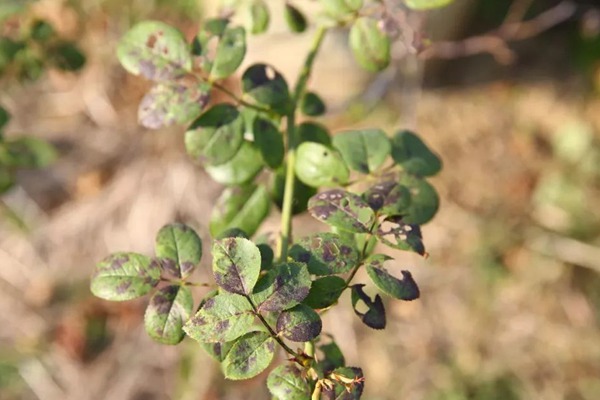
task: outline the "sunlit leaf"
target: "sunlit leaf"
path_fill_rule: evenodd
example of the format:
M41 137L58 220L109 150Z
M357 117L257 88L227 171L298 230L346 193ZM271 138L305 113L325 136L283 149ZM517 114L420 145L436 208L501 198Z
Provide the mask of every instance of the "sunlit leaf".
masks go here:
M320 275L330 275L346 273L356 266L359 260L359 255L354 245L353 241L346 241L340 236L334 233L318 233L299 239L292 247L289 252L291 258L299 262L306 263L311 274Z
M401 165L406 172L419 176L429 176L437 174L441 170L442 164L438 156L434 154L418 136L409 131L399 131L392 139L392 149L391 151L392 157L397 164Z
M221 240L215 240L212 248L213 262L213 270L216 282L220 287L229 292L245 295L249 295L252 291L259 277L261 260L260 252L256 245L249 240L242 238L226 238Z
M262 159L260 152L254 144L248 141L244 141L235 156L226 163L214 166L206 166L205 170L210 175L212 179L222 184L229 185L241 185L251 180L260 172L263 167Z
M195 231L190 227L186 225L178 223L172 223L161 228L157 235L155 243L155 249L156 256L160 259L161 265L169 274L176 278L180 279L189 277L200 260L202 256L202 241Z
M287 339L296 342L306 342L315 338L321 333L322 327L322 321L318 314L311 308L303 304L298 305L281 313L277 320L276 328L278 333Z
M375 215L373 211L361 197L355 194L339 189L332 189L318 194L312 197L309 202L309 211L314 218L345 231L360 233L369 232L375 221Z
M107 300L117 301L130 300L145 295L155 287L159 282L161 271L160 265L149 257L135 253L116 253L109 256L96 265L96 269L92 277L91 286L91 290L94 295Z
M304 142L298 147L295 168L296 173L299 179L304 183L310 186L316 187L329 186L337 186L346 184L349 179L349 172L345 164L339 154L331 149L321 144L312 142Z
M269 8L263 0L253 0L249 7L248 18L248 23L250 32L255 35L261 34L267 31L270 21L270 15Z
M322 0L321 2L324 8L326 13L330 16L334 18L342 18L347 16L360 10L363 4L363 0Z
M251 184L246 186L228 188L224 190L213 208L210 219L210 232L213 237L220 235L223 231L233 228L238 228L244 231L248 236L252 236L256 231L260 225L268 215L271 201L265 186Z
M391 50L391 44L389 38L379 26L377 21L369 17L361 17L355 20L350 30L349 42L355 58L360 66L369 71L374 72L380 71L386 68L390 64Z
M158 290L151 298L144 317L145 330L152 339L163 344L173 345L182 341L185 335L182 328L184 324L191 317L193 310L193 299L189 287L174 285L169 285Z
M381 297L377 294L373 301L363 290L364 284L358 284L351 286L351 298L353 307L356 315L360 317L361 321L366 325L374 329L384 329L386 325L386 319L384 306ZM357 307L358 301L362 301L368 309L365 313L358 311Z
M308 295L311 285L311 280L308 270L305 265L298 263L290 262L275 266L263 277L259 281L254 291L252 298L259 311L280 311L291 308L298 304Z
M301 370L292 365L281 365L272 370L267 379L267 386L271 394L278 400L310 400L311 388L306 378L302 376Z
M221 37L218 44L210 73L211 79L220 79L225 78L234 73L241 64L246 53L246 37L244 27L237 27L235 28L227 28Z
M390 141L384 132L378 129L365 129L339 133L333 137L333 146L339 151L347 165L352 169L367 174L373 172L382 165L390 153L391 148Z
M200 342L200 344L205 351L206 351L208 355L220 363L224 360L231 349L235 341L231 341L227 342Z
M233 345L223 362L222 367L224 374L227 379L236 380L248 379L257 375L266 369L272 361L275 353L275 340L264 332L250 332L238 339Z

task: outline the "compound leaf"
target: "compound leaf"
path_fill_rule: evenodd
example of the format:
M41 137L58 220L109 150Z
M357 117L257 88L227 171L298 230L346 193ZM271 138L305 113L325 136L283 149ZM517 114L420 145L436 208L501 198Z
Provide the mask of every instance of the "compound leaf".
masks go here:
M160 261L162 268L175 277L181 279L187 278L193 271L196 265L199 263L202 256L202 241L195 231L190 227L186 225L178 223L173 223L165 226L160 229L155 240L155 254Z
M226 28L218 43L210 74L211 79L222 79L227 77L234 73L241 64L246 53L246 36L244 27L237 27L233 28Z
M175 285L170 285L162 288L155 292L151 298L145 313L144 320L145 329L151 338L160 343L164 344L173 345L182 341L185 335L182 328L184 324L191 317L193 310L193 300L190 287Z
M206 172L210 175L213 180L225 185L241 185L251 180L260 172L263 167L260 151L257 149L256 145L248 141L244 141L235 155L230 160L223 164L205 167Z
M440 158L430 150L422 140L416 135L409 131L399 131L392 139L392 146L391 151L392 157L397 164L401 165L406 172L419 176L431 176L436 174L441 170L442 164Z
M99 263L97 265L91 281L91 290L94 295L107 300L118 301L130 300L145 295L155 287L159 283L161 271L160 265L149 257L135 253L128 253L120 252L109 256Z
M245 186L226 188L222 193L212 211L210 219L210 231L212 236L216 237L226 230L234 228L238 228L244 231L247 236L252 236L267 216L269 212L270 204L270 197L265 187L261 185L250 184Z
M244 295L249 295L252 291L258 279L260 271L261 259L260 252L257 246L248 239L237 237L232 237L219 240L215 240L212 248L213 260L213 270L216 282L220 287L229 292Z
M311 308L303 304L300 304L288 310L282 312L278 317L276 325L277 332L287 339L296 342L306 342L315 338L321 333L322 327L322 322L320 316Z
M413 251L421 255L426 255L425 248L423 244L421 231L419 225L413 224L408 224L403 221L403 217L399 216L386 217L379 226L376 233L377 238L382 242L393 248L403 250Z
M383 70L389 65L391 54L391 46L390 39L378 25L377 20L367 17L361 17L355 20L350 30L349 41L355 58L360 66L369 71L376 72Z
M295 165L295 170L298 177L302 182L310 186L316 187L329 186L337 186L346 184L349 179L349 172L345 164L337 152L321 144L312 142L304 142L298 147Z
M378 294L373 301L363 290L364 284L357 284L352 286L351 287L351 298L353 307L356 315L360 317L361 321L366 325L374 329L385 329L386 321L385 311L382 299ZM366 313L358 312L357 305L360 300L366 305L368 309Z
M300 239L290 250L290 257L299 262L306 263L311 274L320 275L329 275L340 274L348 272L357 265L359 257L358 252L352 242L345 240L340 236L334 233L319 233Z
M299 369L292 365L281 365L272 370L267 379L267 386L271 394L278 400L309 400L311 395L311 390L310 385Z
M310 277L308 270L304 264L291 262L278 265L271 270L257 284L252 298L259 311L281 311L293 307L301 302L308 294L312 283Z
M321 221L345 231L357 233L364 233L369 232L375 221L375 215L373 211L365 201L358 195L339 189L332 189L318 194L314 196L309 200L308 209L312 216Z
M266 369L272 361L275 353L275 340L268 334L264 332L250 332L240 338L235 342L222 363L222 367L224 374L227 379L236 380L248 379L257 375Z
M390 141L384 132L378 129L366 129L364 130L359 130L343 132L333 137L333 146L339 151L347 165L352 169L366 174L374 172L377 168L381 166L390 153L391 149Z

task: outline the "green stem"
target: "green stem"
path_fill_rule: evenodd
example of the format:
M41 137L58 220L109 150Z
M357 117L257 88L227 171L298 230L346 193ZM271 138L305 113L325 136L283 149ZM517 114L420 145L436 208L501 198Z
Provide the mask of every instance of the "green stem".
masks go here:
M296 111L298 104L306 89L306 86L310 77L316 56L320 48L327 31L327 27L321 26L317 29L310 51L307 56L301 71L293 93L290 106L290 111L286 114L287 122L286 134L287 144L287 151L286 172L282 210L281 229L281 236L279 244L279 258L280 262L285 262L287 258L287 252L292 232L292 209L294 197L295 166L297 142L295 135L295 125Z
M213 87L219 90L230 97L239 104L245 107L254 109L258 111L270 113L272 111L268 108L262 107L262 106L250 103L244 100L239 97L233 92L226 87L216 82L209 82Z

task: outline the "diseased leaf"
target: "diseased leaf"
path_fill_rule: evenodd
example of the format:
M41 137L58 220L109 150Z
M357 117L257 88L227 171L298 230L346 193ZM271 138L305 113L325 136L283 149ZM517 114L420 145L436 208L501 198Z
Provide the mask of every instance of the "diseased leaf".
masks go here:
M267 379L267 386L271 394L278 400L309 400L311 395L311 388L306 378L303 377L301 371L293 365L281 365L272 370Z
M311 308L303 304L299 304L292 308L282 312L278 317L276 325L277 332L287 339L296 342L306 342L315 338L321 333L322 327L322 322L320 316Z
M282 75L271 66L264 64L253 64L244 73L242 77L242 86L244 93L259 103L267 106L280 114L285 114L289 108L290 104L290 97L287 83Z
M155 287L159 282L161 269L158 263L154 261L149 257L135 253L126 253L123 252L110 255L98 264L92 278L91 285L91 290L94 295L107 300L118 301L130 300L145 295Z
M205 169L212 179L224 185L242 185L253 179L262 169L263 165L260 152L254 144L245 140L234 157L224 164L213 166L206 166Z
M228 342L200 342L200 344L205 351L214 359L220 363L224 360L231 349L235 341L230 341Z
M270 121L259 117L254 119L252 133L253 131L254 140L261 153L263 159L266 165L273 169L279 167L283 161L285 152L283 139L282 135L274 124Z
M219 236L223 232L232 228L238 228L244 231L247 236L252 236L267 216L269 212L270 204L270 197L265 187L251 184L247 186L226 188L218 199L216 204L213 208L210 219L210 232L213 237Z
M298 147L297 152L295 167L296 174L301 181L306 184L313 187L332 186L337 186L346 184L349 179L349 172L345 164L338 153L321 144L312 142L304 142Z
M329 374L329 378L335 382L334 388L330 389L326 388L322 394L326 400L358 400L361 398L364 388L364 378L362 370L356 367L342 367L336 369Z
M193 300L190 287L175 285L170 285L162 288L155 292L151 298L145 313L144 319L145 329L151 338L160 343L165 344L173 345L182 341L185 335L182 328L184 324L191 317L193 310Z
M361 197L355 194L339 189L332 189L318 194L309 199L308 208L312 216L321 221L345 231L357 233L362 233L369 232L375 221L375 215L373 211Z
M421 225L431 220L437 212L439 207L439 197L434 187L430 185L427 181L404 173L399 182L399 183L409 189L411 196L411 202L408 208L403 214L404 216L403 221L408 224L416 224Z
M369 71L376 72L383 70L389 65L391 56L391 46L390 39L378 25L377 21L369 17L359 17L354 22L350 30L349 41L354 57L360 66Z
M215 240L212 248L213 260L213 270L216 282L220 287L229 292L244 295L250 295L259 277L261 261L260 252L256 245L246 238L227 238L219 240Z
M227 379L236 380L248 379L257 375L266 369L272 361L275 353L275 340L264 332L250 332L240 338L235 342L222 363L222 367L224 374Z
M300 107L303 114L310 116L319 116L323 115L326 111L326 106L320 96L313 92L307 92L302 98Z
M299 144L306 142L310 142L319 143L327 147L331 147L331 139L329 131L325 125L311 121L306 121L297 126L296 131L297 140Z
M336 342L332 340L331 343L326 344L319 346L319 350L323 353L323 357L321 359L319 363L321 366L323 371L327 373L337 368L345 366L345 360L343 354L340 349Z
M194 317L187 322L183 329L190 337L199 342L228 342L234 340L243 335L250 329L254 320L251 304L242 296L230 293L221 293L205 301Z
M382 181L371 187L362 195L363 198L373 210L379 212L380 215L400 215L406 211L411 202L410 191L404 186L393 180L386 181Z
M344 241L339 235L332 233L318 233L301 239L292 246L289 253L294 260L307 264L309 272L316 275L329 275L340 274L348 272L357 265L359 258L358 252L351 241Z
M176 223L165 225L158 233L155 242L155 252L164 270L174 277L180 279L185 279L192 273L196 265L199 263L202 256L202 241L195 231L187 225Z
M378 239L389 246L397 249L404 250L413 251L421 255L425 255L426 254L424 245L422 241L422 235L419 225L413 224L408 224L403 221L403 217L400 216L386 217L379 226L376 233Z
M143 21L131 28L122 38L117 48L117 56L124 68L134 75L141 75L151 80L158 81L168 81L182 76L191 70L192 64L188 46L181 32L165 23L154 21Z
M235 72L242 62L246 53L246 37L244 27L237 27L235 28L227 28L221 37L218 44L210 73L210 77L214 80L226 78Z
M286 3L285 5L284 16L287 23L291 31L296 33L300 33L305 31L307 27L307 21L305 17L301 11L293 5Z
M257 35L261 34L267 31L270 21L270 15L269 8L263 0L253 0L249 7L248 20L249 29L252 34Z
M426 10L444 7L452 3L455 0L405 0L406 5L410 8L417 10Z
M401 165L406 172L419 176L431 176L436 174L441 170L442 166L440 158L430 150L424 142L416 135L409 131L399 131L392 139L392 147L391 151L392 157L397 164Z
M398 299L408 301L415 300L421 295L417 285L409 271L401 271L403 279L398 279L389 274L383 267L377 267L372 264L367 263L366 269L369 276L378 288L382 290L385 294Z
M296 177L294 177L294 197L292 201L292 214L294 215L299 214L307 210L308 200L317 193L317 189L304 184ZM273 180L271 194L273 200L280 209L282 208L285 189L286 169L281 167L273 176Z
M241 115L235 107L229 104L222 103L213 106L201 115L187 130L185 136L185 141L186 149L189 155L200 162L212 165L220 165L229 161L234 157L239 150L243 142L244 128L244 123Z
M374 329L384 329L386 324L386 319L384 306L380 296L376 295L373 301L363 290L364 284L357 284L352 286L351 287L351 298L353 307L356 315L360 317L362 322L366 325ZM357 305L360 300L369 308L366 313L359 312L357 309Z
M259 311L280 311L291 308L298 304L308 295L311 285L311 281L309 273L305 265L298 263L291 262L282 264L276 266L258 282L254 291L252 298Z
M141 102L138 109L138 119L140 124L145 127L151 129L157 129L175 124L186 124L196 118L208 102L210 87L208 84L192 84L173 82L163 82L155 84L144 97Z
M376 129L366 129L362 130L349 131L338 134L333 137L333 146L337 149L348 166L352 169L366 174L374 172L382 165L389 155L391 150L390 140L382 130Z
M304 304L314 309L323 309L331 306L337 302L345 287L345 280L337 276L327 276L321 278L315 279L312 283L309 293L303 301Z

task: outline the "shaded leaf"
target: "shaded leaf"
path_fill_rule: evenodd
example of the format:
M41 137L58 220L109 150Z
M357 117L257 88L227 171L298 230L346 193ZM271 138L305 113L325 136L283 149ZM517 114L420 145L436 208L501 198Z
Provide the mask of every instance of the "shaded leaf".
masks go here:
M368 189L362 196L372 209L380 214L387 215L400 215L406 211L411 202L410 191L404 186L393 180L389 180L380 182Z
M187 278L193 271L196 265L199 263L202 256L202 241L195 231L190 227L186 225L178 223L173 223L162 227L158 233L155 242L155 251L156 255L160 260L162 267L173 276L180 279Z
M266 32L269 26L270 20L270 15L269 8L263 0L253 0L250 6L248 16L248 23L249 27L251 33L257 35Z
M327 373L337 368L345 366L345 360L342 352L336 342L332 340L331 343L326 344L319 346L319 350L323 353L323 357L321 359L319 363L325 373Z
M194 317L187 322L183 328L190 337L199 342L229 342L245 334L251 327L254 320L254 316L250 303L242 296L230 293L221 293L206 300Z
M258 63L250 66L244 73L242 77L242 86L244 93L259 103L268 106L275 111L283 114L288 110L290 103L289 89L287 83L282 75L270 65Z
M351 287L351 295L352 305L357 316L359 316L364 324L374 329L384 329L386 325L386 319L384 306L381 298L378 294L373 301L363 290L364 284L357 284L352 286ZM358 312L357 305L360 300L366 305L368 309L366 313Z
M431 220L437 212L439 207L439 197L434 187L430 185L427 181L404 173L399 182L399 183L409 189L411 196L411 202L407 210L403 213L404 217L404 223L421 225Z
M34 168L43 168L53 163L58 158L58 154L53 146L44 140L29 136L27 137L21 137L5 143L5 149L7 153L0 156L0 158L7 157L6 161L11 167Z
M76 71L82 68L86 62L86 57L78 47L74 43L68 42L59 42L48 49L48 56L50 61L59 69L67 71Z
M244 27L237 27L235 28L227 28L222 35L218 44L210 73L211 79L221 79L229 76L234 73L241 64L246 53L246 37Z
M289 251L290 257L299 262L306 263L311 274L320 275L330 275L346 273L356 266L359 260L359 255L352 241L345 241L338 235L334 233L318 233L302 238L296 242Z
M455 0L405 0L406 5L410 8L417 10L425 10L439 8L446 6L452 3Z
M250 184L250 185L239 187L226 188L221 195L213 208L210 219L210 232L213 237L219 236L223 231L233 228L238 228L244 231L247 236L252 236L264 220L268 215L270 206L270 197L265 187L261 185Z
M300 33L305 31L307 27L307 21L303 13L299 9L292 5L288 3L285 4L284 16L287 23L291 31L296 33Z
M1 129L6 125L7 125L11 117L7 110L1 106L0 107L0 129Z
M281 311L293 307L301 302L308 294L312 283L310 277L309 273L305 265L298 263L291 262L278 265L268 272L257 284L252 298L259 311Z
M329 307L337 302L345 287L345 280L337 276L327 276L321 278L315 279L312 283L309 293L303 301L304 304L314 309L323 309Z
M252 130L255 142L260 151L265 164L274 169L280 166L283 162L285 150L284 147L283 136L274 124L270 121L259 117L254 119Z
M437 174L441 170L442 164L438 156L434 154L418 136L409 131L399 131L392 139L392 149L391 151L392 157L397 164L401 165L406 172L419 176L429 176Z
M191 317L193 310L193 300L191 292L188 287L175 285L170 285L162 288L155 292L151 298L145 313L144 320L145 329L151 338L160 343L165 344L173 345L182 341L185 335L182 328L184 324Z
M123 67L131 73L137 75L141 75L151 80L158 81L167 81L182 76L187 72L191 70L192 64L188 46L180 31L164 23L155 21L143 21L131 28L122 38L117 48L117 56Z
M310 385L299 369L292 365L281 365L272 370L267 379L267 386L271 394L278 400L309 400L311 395L311 389Z
M48 41L50 39L56 37L56 32L51 24L44 20L38 20L33 23L29 34L31 39L35 41L43 43Z
M421 255L425 255L425 248L422 239L421 229L417 224L408 224L403 221L403 217L399 216L392 216L384 219L379 226L376 233L377 238L382 242L393 248L403 250L414 251Z
M326 389L323 391L323 395L326 400L358 400L361 398L364 388L364 378L362 370L356 367L343 367L335 369L328 377L336 383L332 389Z
M300 181L297 177L294 177L294 197L292 201L292 214L294 215L299 214L307 210L308 200L317 193L317 189L309 186ZM281 167L273 176L273 181L271 191L271 195L274 201L280 209L282 208L285 189L286 169Z
M217 239L221 239L237 237L248 239L250 239L247 233L241 229L237 228L229 228L220 233L216 236L213 238Z
M319 116L323 115L326 111L326 106L320 96L313 92L307 92L302 98L300 106L302 113L308 116Z
M296 131L297 140L299 144L306 142L312 142L319 143L330 148L331 144L331 139L330 134L326 126L312 121L306 121L297 126Z
M197 116L208 102L209 96L210 86L206 84L192 84L173 82L163 82L154 85L144 97L141 102L138 109L138 120L141 125L150 129L157 129L175 124L187 124Z
M360 66L369 71L376 72L383 70L390 64L391 48L390 39L378 25L377 20L367 17L361 17L355 20L350 30L349 42L355 58Z
M223 373L227 379L236 380L248 379L257 375L266 369L272 361L275 353L275 340L264 332L250 332L238 339L233 345L222 364Z
M374 172L377 168L381 166L390 153L391 149L390 141L384 132L378 129L365 129L361 130L349 131L338 134L333 137L333 146L337 149L348 166L352 169L366 174Z
M149 257L135 253L126 253L122 252L110 255L97 265L91 281L91 290L94 295L107 300L118 301L130 300L144 295L153 289L159 282L161 270L159 264L155 262Z
M315 338L321 333L322 327L322 322L320 316L311 308L303 304L299 304L294 307L281 313L278 318L276 325L277 333L289 340L296 342L306 342Z
M375 221L375 215L373 211L361 197L355 194L339 189L332 189L318 194L312 197L309 201L308 208L312 216L321 221L345 231L357 233L362 233L369 232Z
M243 142L244 128L243 118L235 107L229 104L222 103L211 107L198 118L194 122L187 130L185 136L185 141L186 149L189 155L201 162L213 165L219 165L225 163L233 158L239 150Z
M298 177L302 182L310 186L316 187L329 186L337 186L346 184L349 179L349 172L344 162L338 153L321 144L312 142L304 142L298 147L295 165L295 170Z
M247 239L241 238L226 238L219 240L215 240L212 248L213 260L212 266L216 282L220 287L229 292L245 295L249 295L252 291L259 277L261 259L259 250L256 245Z
M205 170L210 175L212 179L222 184L229 185L241 185L253 179L261 170L263 165L260 152L252 142L244 141L235 156L226 163L214 166L206 166Z
M417 285L409 271L401 271L403 278L400 280L391 275L382 267L377 267L367 262L366 269L369 276L378 288L382 290L386 294L397 299L409 301L417 299L420 296L420 292Z
M262 243L257 245L259 249L261 257L261 271L269 270L273 266L274 256L274 251L267 243Z

